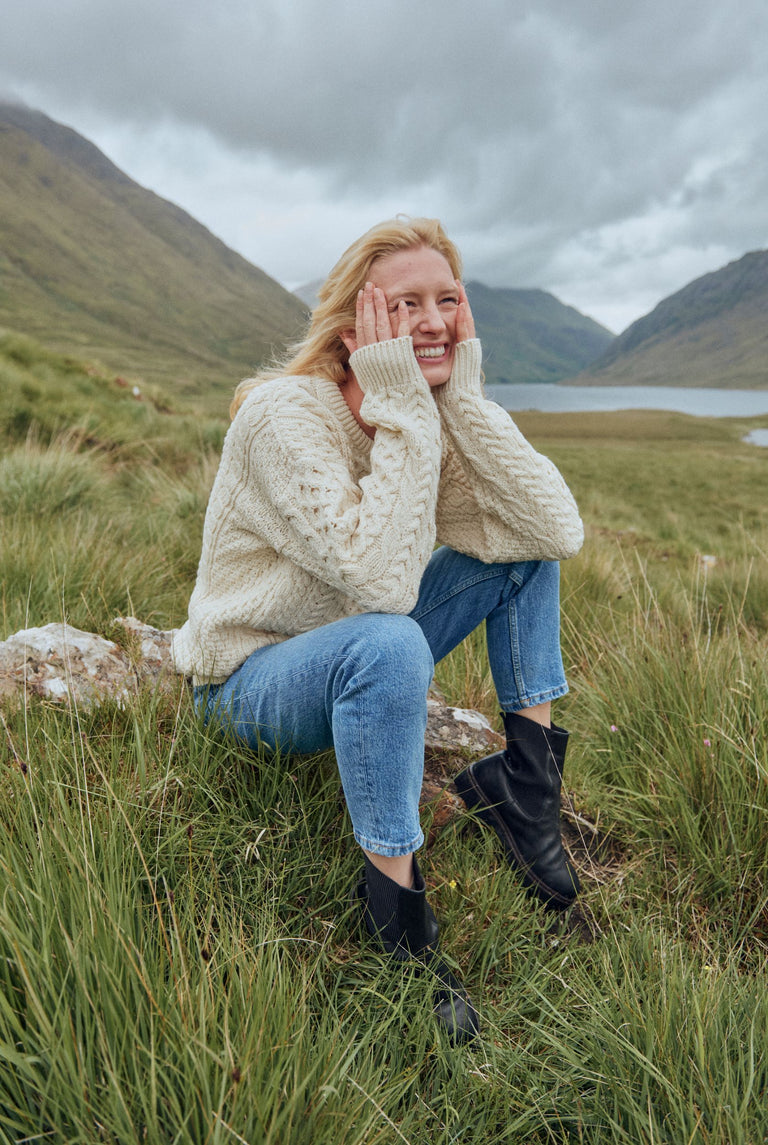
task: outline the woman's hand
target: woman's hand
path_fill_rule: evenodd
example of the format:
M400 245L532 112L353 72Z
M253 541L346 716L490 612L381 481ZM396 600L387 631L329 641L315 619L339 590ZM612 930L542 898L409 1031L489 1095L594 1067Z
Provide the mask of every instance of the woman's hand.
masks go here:
M459 296L459 303L457 308L456 321L456 341L460 342L475 338L475 325L469 302L463 285L457 278L456 285Z
M388 340L409 336L411 332L407 305L404 301L400 301L392 320L390 316L386 297L383 290L368 281L364 288L358 292L356 303L356 330L344 329L340 335L345 345L351 354L361 347Z
M482 389L481 350L476 338L475 324L466 292L458 278L455 282L458 300L454 320L455 346L451 372L447 384L435 391L435 398L443 416L464 419L465 415L463 401L468 395L476 399L483 399ZM459 352L458 348L463 342L465 349Z

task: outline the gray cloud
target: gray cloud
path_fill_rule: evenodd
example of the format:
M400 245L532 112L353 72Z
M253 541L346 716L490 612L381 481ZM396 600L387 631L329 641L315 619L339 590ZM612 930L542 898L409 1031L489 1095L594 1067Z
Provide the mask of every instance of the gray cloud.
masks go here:
M184 205L245 254L285 280L317 277L361 227L396 209L440 214L463 245L468 271L495 285L543 285L616 328L695 275L747 250L768 245L766 217L768 69L768 9L761 0L648 0L632 7L599 0L541 0L536 4L481 0L474 8L455 2L390 0L386 7L346 0L232 0L215 6L201 0L138 0L128 7L97 0L28 1L6 16L0 46L0 74L9 88L88 134L135 177Z

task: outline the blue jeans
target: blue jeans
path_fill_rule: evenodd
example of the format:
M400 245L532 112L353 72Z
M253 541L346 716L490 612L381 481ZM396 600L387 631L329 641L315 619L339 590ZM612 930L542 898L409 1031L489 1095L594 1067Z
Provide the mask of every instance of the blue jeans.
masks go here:
M387 856L407 855L423 844L418 808L423 770L428 691L434 666L485 619L490 666L501 709L511 712L554 699L567 693L559 642L559 563L539 561L489 565L443 546L434 553L423 576L417 604L410 615L366 613L346 618L255 651L223 684L195 688L195 707L248 745L304 754L334 748L356 840L365 850Z

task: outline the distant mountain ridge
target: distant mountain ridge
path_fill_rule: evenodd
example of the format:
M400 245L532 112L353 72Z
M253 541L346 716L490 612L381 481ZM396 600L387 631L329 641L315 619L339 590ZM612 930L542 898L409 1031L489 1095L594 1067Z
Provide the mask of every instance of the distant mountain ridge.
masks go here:
M102 181L112 181L132 186L133 181L113 163L92 143L73 129L50 119L41 112L23 106L0 102L0 123L17 128L33 137L52 153Z
M574 381L584 384L697 386L716 388L768 388L768 250L748 253L718 270L702 276L660 302L653 311L635 322L616 339L606 352Z
M0 103L0 324L27 333L59 351L98 359L117 371L135 373L179 393L231 393L235 383L299 333L307 313L302 303L273 279L238 255L180 208L136 184L79 133L27 108Z
M536 289L492 288L475 281L469 281L466 289L483 349L483 368L488 383L546 383L557 382L574 374L599 357L614 340L614 335L604 327L545 291Z

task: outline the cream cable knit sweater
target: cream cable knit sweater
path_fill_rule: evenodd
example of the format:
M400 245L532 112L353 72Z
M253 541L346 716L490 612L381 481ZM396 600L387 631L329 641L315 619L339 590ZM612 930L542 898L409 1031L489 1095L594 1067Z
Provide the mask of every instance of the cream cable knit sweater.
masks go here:
M172 642L175 667L198 684L223 682L255 649L366 610L407 614L415 606L421 578L437 540L485 562L566 558L578 552L584 535L575 502L555 466L531 447L505 411L483 397L480 379L480 342L475 339L458 344L450 382L433 393L423 377L408 337L366 346L353 353L350 364L364 393L360 416L377 430L373 441L361 430L336 384L322 378L282 378L262 384L249 394L229 428L207 511L200 564L186 622Z

